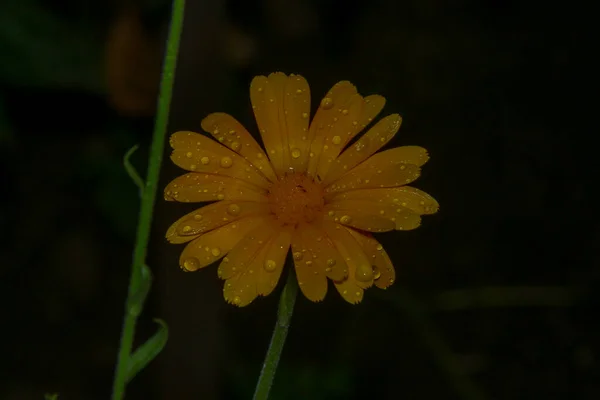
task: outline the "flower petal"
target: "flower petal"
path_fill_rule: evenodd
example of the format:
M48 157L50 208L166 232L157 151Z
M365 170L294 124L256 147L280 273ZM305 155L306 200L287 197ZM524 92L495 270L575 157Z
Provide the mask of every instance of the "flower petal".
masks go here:
M325 209L327 213L326 219L335 221L348 226L367 231L374 232L380 232L392 230L411 230L420 226L421 220L420 216L412 211L399 205L382 203L379 203L374 200L354 200L338 199L335 201L327 204Z
M356 141L353 145L349 147L332 163L330 168L323 183L326 185L334 181L375 153L392 139L399 129L403 119L397 114L392 114L382 119L374 126Z
M307 151L309 143L307 135L308 127L308 118L310 110L310 92L307 82L300 76L294 75L289 77L280 72L269 74L269 77L259 76L254 78L250 87L250 96L256 120L268 155L278 176L282 176L287 172L289 167L300 168L306 163Z
M268 159L260 146L243 125L230 115L225 113L213 113L205 117L201 124L203 130L211 134L220 142L243 157L251 163L260 171L272 182L276 182L277 178Z
M358 94L351 97L346 105L335 107L335 112L329 112L325 117L321 118L320 124L326 128L321 132L317 133L317 138L311 147L311 152L315 155L314 159L309 168L309 175L314 176L320 181L326 178L332 165L347 144L361 131L366 127L381 110L385 103L385 99L381 96L375 95L364 98ZM324 137L319 141L321 134ZM313 173L313 168L317 171ZM329 121L325 118L330 117Z
M420 169L417 165L407 164L377 165L377 163L367 161L352 170L336 181L331 184L325 189L325 193L329 194L357 189L395 187L407 184L417 179L420 175Z
M348 275L344 280L335 282L334 283L338 291L346 301L355 304L361 301L363 296L363 290L371 286L374 280L374 271L368 258L357 241L349 231L349 229L337 224L325 222L324 225L325 230L348 265Z
M195 173L189 173L176 178L167 185L164 192L164 198L168 201L191 202L204 202L222 200L224 199L238 201L250 201L265 202L269 199L266 198L267 191L250 184L248 182L227 176L211 174Z
M187 245L180 256L180 267L185 271L191 272L207 266L218 260L225 255L250 231L257 225L261 223L264 217L252 216L254 217L247 217L220 227L199 236L196 236L194 240Z
M338 254L333 255L332 261L329 266L326 259L319 258L319 252L313 245L316 241L316 237L313 237L315 230L310 224L302 224L296 228L292 240L292 248L296 274L299 286L303 294L310 300L316 302L323 300L327 291L327 276L332 273L334 267L336 267L335 275L341 275L338 271L341 265L343 269L342 277L345 274L345 264ZM322 235L322 241L328 239Z
M266 215L270 212L268 203L263 203L248 201L222 201L210 204L192 212L184 216L171 225L167 232L166 237L169 242L174 243L182 243L193 239L199 235L206 232L242 218L255 215Z
M284 228L273 237L267 246L265 246L264 251L259 258L255 259L261 264L255 268L260 271L258 276L257 291L259 295L265 296L271 293L276 286L280 278L291 243L292 232L292 228Z
M341 192L327 198L329 203L345 200L358 200L376 202L377 204L398 205L407 209L419 215L429 214L433 214L437 212L439 208L438 202L431 196L425 192L413 187L407 186L402 187L390 188L364 189Z
M174 150L171 155L171 160L177 165L182 168L193 172L208 173L228 176L240 179L262 188L268 188L269 184L268 179L246 160L226 147L211 139L203 135L192 132L181 131L173 134L170 139L170 144Z
M219 266L218 271L219 278L226 280L223 291L225 300L230 303L240 307L247 305L258 296L258 285L260 274L265 273L260 256L266 253L266 248L270 240L281 231L281 228L270 219L257 226L244 237L238 243L223 260Z
M396 275L394 267L389 257L381 244L370 235L365 235L357 231L350 229L349 231L361 246L364 252L370 260L373 267L374 275L374 285L381 289L385 289L394 283Z
M297 227L296 244L297 251L294 252L294 259L298 266L302 266L311 267L308 269L319 271L319 273L333 280L341 280L347 276L347 267L344 260L331 240L323 230L321 223L312 222L314 223L303 223Z

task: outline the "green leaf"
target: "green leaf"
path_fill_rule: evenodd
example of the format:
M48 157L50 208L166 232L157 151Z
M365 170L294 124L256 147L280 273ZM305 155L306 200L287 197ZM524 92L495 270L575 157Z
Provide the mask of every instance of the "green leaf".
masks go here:
M130 358L128 365L127 377L126 381L129 382L157 356L162 350L166 344L168 337L168 328L165 322L159 319L154 319L154 321L160 325L159 330L133 353Z

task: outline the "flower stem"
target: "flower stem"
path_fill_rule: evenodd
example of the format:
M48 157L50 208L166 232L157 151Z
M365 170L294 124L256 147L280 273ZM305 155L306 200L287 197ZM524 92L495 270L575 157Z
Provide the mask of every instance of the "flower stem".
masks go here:
M293 311L298 289L297 282L293 267L289 269L286 285L283 290L280 298L276 322L271 340L256 387L253 400L267 400L269 395L285 341L287 336Z
M157 112L149 159L148 171L142 194L138 225L129 285L119 351L113 387L112 400L119 400L123 399L127 382L131 379L129 368L137 318L141 310L140 291L144 292L144 267L150 233L153 211L164 149L175 72L183 21L185 0L174 0L162 74L157 108Z

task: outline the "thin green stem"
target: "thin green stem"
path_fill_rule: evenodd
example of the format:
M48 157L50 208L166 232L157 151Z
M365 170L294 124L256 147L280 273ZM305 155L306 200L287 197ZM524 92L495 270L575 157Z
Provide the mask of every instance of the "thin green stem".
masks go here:
M277 316L277 320L265 359L262 370L257 383L253 399L256 400L264 400L268 399L274 378L288 332L298 290L298 286L293 268L289 268L289 271L286 284L283 290L280 298Z
M128 378L128 366L132 349L138 311L136 309L138 298L138 294L143 285L143 268L146 256L155 200L167 129L174 78L184 15L185 0L173 0L171 20L161 80L155 124L150 152L147 176L142 195L133 260L132 265L120 346L113 387L112 400L119 400L123 399Z

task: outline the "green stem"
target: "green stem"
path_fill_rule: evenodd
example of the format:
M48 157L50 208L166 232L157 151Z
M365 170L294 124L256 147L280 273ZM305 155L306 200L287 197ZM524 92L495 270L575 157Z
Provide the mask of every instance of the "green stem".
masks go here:
M163 154L172 94L172 88L174 79L180 39L183 23L185 0L173 0L170 28L166 46L166 50L157 108L157 112L150 153L147 176L142 196L132 265L120 346L113 387L112 400L118 400L123 399L128 378L128 366L132 349L138 312L132 311L136 307L137 296L143 283L143 267L145 262L155 200Z
M253 399L256 400L264 400L268 399L269 394L285 342L289 328L298 289L296 278L293 267L289 269L286 285L283 290L280 298L277 316L277 320L265 359L262 370L257 383Z

